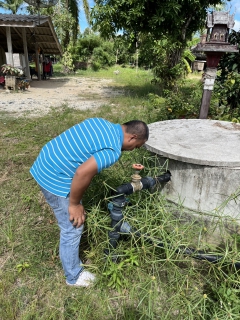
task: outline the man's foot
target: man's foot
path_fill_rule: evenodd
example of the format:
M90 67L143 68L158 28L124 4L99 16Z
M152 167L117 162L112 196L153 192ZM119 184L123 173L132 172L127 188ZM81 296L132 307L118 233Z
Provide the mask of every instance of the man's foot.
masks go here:
M66 281L66 284L70 286L77 286L86 287L90 286L93 282L95 278L95 275L91 273L88 271L83 270L80 275L75 284L71 284Z

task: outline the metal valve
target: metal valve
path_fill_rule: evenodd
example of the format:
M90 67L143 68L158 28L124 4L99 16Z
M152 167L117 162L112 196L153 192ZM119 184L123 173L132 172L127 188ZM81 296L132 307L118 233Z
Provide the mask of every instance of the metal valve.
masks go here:
M131 176L132 180L131 184L132 184L134 191L134 192L142 189L141 176L139 174L142 169L144 169L144 166L140 164L134 164L133 163L132 168L135 169L135 173Z

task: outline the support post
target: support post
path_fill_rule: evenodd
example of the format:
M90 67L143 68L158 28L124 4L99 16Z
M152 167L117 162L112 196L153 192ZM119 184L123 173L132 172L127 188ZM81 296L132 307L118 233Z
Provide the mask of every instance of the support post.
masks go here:
M207 119L210 103L211 100L212 90L205 90L204 88L203 92L201 106L200 112L199 119Z
M38 47L39 46L35 45L35 49L36 61L36 66L38 74L38 80L41 80L41 73L39 59L39 54Z
M11 31L10 27L7 26L6 29L7 44L8 50L7 63L13 66L13 55L12 44L11 35Z
M24 51L25 65L26 67L25 74L28 79L31 79L30 72L29 64L28 53L27 45L26 34L26 30L23 26L22 30L23 46Z
M207 119L209 109L210 105L211 97L213 89L217 71L217 68L207 68L204 77L205 77L204 82L204 87L201 104L199 119Z

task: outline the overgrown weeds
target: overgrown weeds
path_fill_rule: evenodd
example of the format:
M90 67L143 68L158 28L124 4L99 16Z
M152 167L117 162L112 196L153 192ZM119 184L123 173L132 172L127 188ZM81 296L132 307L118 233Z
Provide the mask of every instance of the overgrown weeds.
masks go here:
M0 274L0 318L4 320L15 319L53 319L96 319L100 320L167 319L239 319L239 295L240 291L239 272L232 262L240 260L239 251L240 242L238 232L234 236L224 237L218 247L211 246L207 241L215 229L224 230L222 217L215 216L209 228L198 216L192 216L190 220L183 219L184 210L182 206L172 207L157 189L135 193L130 198L131 206L127 206L124 211L124 219L143 235L122 236L114 253L118 258L117 264L103 254L108 245L108 232L110 228L110 219L107 205L111 201L112 191L122 183L130 181L132 163L144 163L145 169L141 172L142 176L156 176L166 169L159 167L157 159L143 148L138 150L124 153L119 162L94 178L84 198L84 202L88 215L85 231L81 243L81 255L87 268L97 274L97 281L94 287L86 289L67 287L65 281L60 263L58 252L59 231L54 217L35 182L29 174L29 169L41 148L46 142L72 125L88 117L97 116L121 123L134 118L145 120L155 119L148 109L139 103L141 98L135 91L137 99L132 94L130 103L124 99L113 106L107 105L95 110L77 111L65 106L59 113L56 109L44 117L34 118L11 118L5 114L1 114L0 203ZM197 260L176 250L180 246L193 246L198 249L220 252L223 258L216 264ZM159 240L163 243L162 247L157 246Z

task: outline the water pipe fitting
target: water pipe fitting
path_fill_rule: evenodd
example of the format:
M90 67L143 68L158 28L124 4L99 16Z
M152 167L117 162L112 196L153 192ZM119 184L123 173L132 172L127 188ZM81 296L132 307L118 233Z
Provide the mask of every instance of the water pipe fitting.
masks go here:
M141 175L140 177L139 173L143 168L144 170L144 166L140 164L134 164L133 163L132 168L135 169L135 173L131 176L132 179L131 184L133 188L133 192L135 192L141 190L143 186L141 182Z
M171 173L168 171L162 175L154 178L150 177L143 177L142 179L138 172L145 167L140 164L136 164L132 166L136 173L132 175L132 183L125 183L120 186L116 188L115 194L108 206L110 212L111 222L111 226L112 230L108 232L109 242L109 247L104 250L105 255L109 255L113 249L116 249L118 242L121 233L129 234L130 233L137 232L125 221L123 221L123 211L125 207L128 203L126 196L130 195L136 191L146 189L150 189L158 183L164 183L168 182L171 178ZM113 254L114 261L116 257Z

